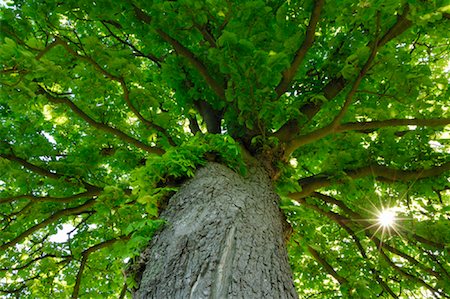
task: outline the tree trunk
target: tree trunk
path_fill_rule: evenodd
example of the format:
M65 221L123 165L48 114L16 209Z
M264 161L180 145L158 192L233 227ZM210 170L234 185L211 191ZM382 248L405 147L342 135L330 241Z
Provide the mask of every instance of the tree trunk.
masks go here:
M279 197L274 193L270 179L264 170L256 167L249 170L248 176L244 178L226 167L216 163L211 163L197 171L194 178L186 182L170 200L167 208L161 215L167 222L164 228L154 236L146 254L146 266L134 298L297 298L292 279L291 271L288 263L283 230L285 220L278 206Z

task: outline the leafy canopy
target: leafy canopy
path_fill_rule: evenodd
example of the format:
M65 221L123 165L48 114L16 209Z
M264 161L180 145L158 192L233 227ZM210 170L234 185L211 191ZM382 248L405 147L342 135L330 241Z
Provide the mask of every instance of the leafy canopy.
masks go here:
M449 29L450 7L446 1L377 1L272 0L238 1L231 0L129 1L49 1L18 0L1 3L0 93L0 291L3 297L38 298L112 298L128 296L134 280L122 277L126 262L139 254L162 223L157 212L185 178L193 176L195 169L211 160L222 162L244 175L251 155L264 163L272 176L293 231L288 247L298 293L305 298L448 297L449 292L449 148ZM384 208L395 218L392 225L379 225L377 218Z

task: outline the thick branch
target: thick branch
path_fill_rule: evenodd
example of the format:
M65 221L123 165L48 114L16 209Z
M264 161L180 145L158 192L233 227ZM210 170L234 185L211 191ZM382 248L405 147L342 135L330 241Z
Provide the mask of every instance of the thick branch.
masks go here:
M146 127L152 128L160 132L165 135L168 139L171 145L175 145L172 139L168 136L166 132L163 128L159 126L154 124L143 117L137 109L132 103L129 96L130 94L124 78L114 75L110 73L100 66L95 60L90 57L81 55L79 54L70 47L69 44L58 37L56 37L55 42L51 43L52 47L48 47L37 56L43 55L47 52L53 47L57 45L62 45L65 49L68 52L75 57L90 64L103 75L107 78L111 80L115 81L119 83L123 91L123 96L125 101L127 105L130 109ZM131 45L127 43L127 45Z
M81 278L89 256L92 253L99 250L112 245L118 241L124 240L128 240L130 236L122 236L117 238L105 241L95 245L85 250L82 254L82 258L79 269L77 274L74 288L72 294L72 298L78 298L81 282Z
M57 180L62 179L63 175L51 172L48 170L41 167L35 165L13 154L0 154L0 157L17 163L21 165L25 168L39 175L47 177L53 179Z
M199 126L198 122L195 116L196 115L190 115L188 119L189 121L189 127L192 134L194 135L199 132L201 132L201 130Z
M10 203L21 199L26 199L31 201L32 202L47 202L64 203L68 203L70 202L81 198L90 197L96 196L100 194L101 190L100 188L96 188L82 193L75 194L71 196L65 197L59 197L45 196L41 197L30 194L16 196L3 198L0 198L0 204Z
M366 166L358 169L344 170L347 176L352 179L356 179L368 176L372 176L381 180L393 182L404 182L436 176L450 170L450 162L447 162L439 166L427 169L424 169L408 171L393 169L385 166L375 165ZM303 191L290 194L289 196L294 199L303 198L308 196L318 189L330 186L334 184L343 184L347 181L344 179L334 179L324 174L321 174L305 178L299 180L299 183Z
M376 129L387 127L404 126L411 125L433 127L445 126L450 124L450 119L446 118L441 118L439 119L392 119L380 121L360 122L352 122L343 124L333 127L331 124L325 127L304 135L300 136L289 143L290 147L287 148L287 153L293 152L292 150L319 140L331 134L349 131L354 131L371 132Z
M76 105L67 97L58 97L54 96L47 91L41 87L39 92L44 95L52 102L58 104L64 104L68 106L73 112L84 120L93 127L97 129L111 134L126 142L131 144L150 153L161 155L166 152L162 149L158 148L149 146L134 138L115 128L102 123L96 121L89 116Z
M357 218L352 219L344 217L332 211L326 211L315 205L307 202L305 198L301 198L296 200L301 204L316 211L340 225L343 228L351 235L357 244L360 251L363 257L367 258L366 254L354 232L351 228L346 225L346 223L353 224L360 224L356 227L362 227L366 232L366 236L373 241L380 250L385 249L395 254L404 258L416 266L418 266L423 270L439 279L443 279L441 275L432 269L427 267L412 257L389 245L380 241L374 234L373 230L370 230L371 226L366 223L368 221L362 221L363 217L355 212L351 212L352 216ZM387 285L378 275L376 270L371 268L371 270L374 274L376 279L385 290L395 298L398 298ZM339 206L345 205L345 204L328 196L321 196L320 199L330 203L336 204L336 202L340 202ZM443 245L426 240L425 244L428 244L443 249ZM343 210L350 210L347 206ZM416 238L416 234L412 237Z
M318 23L322 9L324 5L325 0L316 0L306 32L305 39L300 47L295 54L294 58L291 64L288 69L283 72L283 76L281 81L275 90L279 98L283 93L285 93L294 77L308 50L313 45L317 23Z
M206 125L207 129L208 132L214 134L220 134L221 132L221 117L220 112L219 112L213 108L210 104L205 101L195 101L194 104L197 110L200 114L201 115L203 120Z
M162 60L152 54L145 54L138 49L131 43L121 38L112 31L106 24L109 21L101 21L102 23L111 35L118 41L127 46L133 50L136 56L138 56L147 58L153 62L159 67L157 68L161 68L161 64Z
M346 123L339 126L334 132L357 131L365 131L377 129L386 127L403 126L413 125L418 126L436 127L450 125L450 118L438 118L436 119L391 119L380 121L360 122L356 122Z
M221 99L225 99L225 90L224 85L217 82L209 73L206 67L189 49L184 46L178 41L161 29L156 29L156 31L160 37L172 46L178 54L186 58L191 64L201 75L207 83L213 90ZM138 7L134 5L134 11L137 18L143 22L147 24L151 24L151 17L144 11Z
M352 218L351 221L356 222L366 228L369 227L367 221L361 215L355 212L345 205L345 203L330 196L316 192L311 195L327 203L333 204L337 206L343 210L347 214ZM407 260L412 264L421 268L428 273L438 278L438 279L442 279L442 276L437 272L432 269L425 266L421 263L411 256L393 247L386 243L381 242L378 238L373 235L371 237L380 249L382 247L399 256ZM441 245L433 242L430 244L428 244L438 248ZM417 239L417 235L412 234L413 238ZM425 240L425 242L421 242L427 244L431 241Z
M59 180L62 179L66 182L73 184L73 181L71 177L68 177L62 174L55 173L41 167L35 165L11 153L9 154L0 154L0 157L17 163L21 165L25 168L39 175L47 177L51 179ZM102 190L98 187L83 181L80 182L89 192L98 191ZM0 203L4 202L0 198ZM77 178L76 181L80 181Z
M381 14L377 13L377 30L375 39L373 43L370 55L366 62L359 73L353 84L351 89L348 93L342 108L330 124L322 128L303 136L300 136L291 140L286 146L285 153L286 157L290 156L294 150L298 148L307 142L308 143L318 139L322 138L327 135L334 132L339 126L342 119L346 113L349 107L353 100L353 98L365 75L366 75L376 56L378 48L378 32L380 25L380 15Z
M434 294L437 293L447 298L450 298L450 297L444 294L440 291L439 290L434 288L423 280L407 272L400 267L395 264L386 254L383 249L380 249L379 252L384 259L393 269L399 273L408 280L413 281L423 286L429 290Z
M157 33L176 50L176 52L187 59L202 76L208 84L213 90L221 99L225 99L225 89L223 84L218 83L209 73L205 65L188 49L161 29L156 29Z
M310 246L308 245L307 247L310 254L314 257L317 262L321 264L324 269L334 278L342 285L348 283L347 279L346 279L338 274L333 268L326 260L322 258L318 252Z
M407 19L409 12L409 8L407 5L402 14L398 16L396 23L378 40L378 48L382 47L390 41L404 32L412 26L412 22ZM331 80L322 90L322 92L326 99L330 100L334 98L347 86L349 82L339 75ZM281 128L274 135L283 141L287 141L299 132L300 128L295 120L289 121ZM312 103L312 102L303 106L300 110L301 114L306 116L308 119L312 119L319 111L323 104L321 103ZM367 44L368 47L372 48L374 41L372 41Z
M95 199L91 198L83 204L78 206L61 210L55 213L43 221L31 227L23 232L13 239L0 246L1 251L5 250L13 246L22 241L29 236L38 230L52 223L65 216L71 215L78 214L85 211L90 208L95 204Z
M168 140L170 145L174 146L176 145L172 138L168 135L165 129L151 122L144 118L137 108L132 104L130 97L130 93L128 88L124 79L121 78L119 81L123 91L125 101L127 105L130 109L138 118L143 124L149 128L152 128L164 135Z
M378 45L380 47L384 46L387 43L395 38L400 35L413 25L412 21L408 19L408 16L410 9L409 5L406 5L401 15L399 15L398 14L396 23L387 31L383 37L379 40Z

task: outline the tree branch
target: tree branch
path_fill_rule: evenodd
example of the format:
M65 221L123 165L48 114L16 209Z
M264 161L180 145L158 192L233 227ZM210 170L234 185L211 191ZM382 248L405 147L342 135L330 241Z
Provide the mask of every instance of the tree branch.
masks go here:
M319 253L309 245L307 245L307 248L310 253L318 263L322 265L323 268L335 279L342 285L348 283L347 279L339 275L327 261L321 257Z
M198 122L195 116L196 115L190 115L188 119L189 121L189 127L192 134L194 135L199 132L201 132L201 130L199 126Z
M12 154L0 154L0 157L17 163L21 165L25 168L39 175L50 178L51 179L57 180L62 179L63 175L51 172L48 170L41 167L35 165L11 153Z
M380 48L404 32L412 26L412 22L407 19L409 12L409 6L406 6L402 14L398 16L396 23L378 40L378 48ZM331 80L321 91L327 100L330 100L334 98L350 83L341 76L337 76ZM277 131L274 135L282 141L288 141L300 131L300 128L295 120L290 120ZM310 120L317 114L324 103L313 103L311 102L300 108L301 114L306 116ZM375 41L372 41L367 44L368 47L372 48Z
M356 235L354 231L341 220L337 221L333 220L339 225L351 236L355 243L360 253L363 258L369 261L369 258L359 239ZM372 273L375 279L382 288L385 291L391 295L394 299L398 299L399 298L393 291L389 286L380 276L378 272L375 268L371 267L369 267L369 269ZM332 199L334 200L339 202L339 201L333 198ZM344 205L349 211L350 209Z
M366 253L354 231L344 223L351 223L353 221L336 213L331 211L324 211L319 207L315 205L307 203L305 198L301 198L301 199L296 200L301 204L305 206L314 210L320 214L330 219L336 223L344 229L353 239L361 255L364 259L369 260L369 258ZM373 274L376 280L384 290L390 294L393 298L397 299L399 298L386 283L382 279L378 274L378 272L375 268L369 267L369 269Z
M187 59L201 75L207 83L213 90L220 99L225 99L225 89L223 84L219 84L209 73L205 65L188 49L161 29L156 29L157 33L167 42L172 45L176 52Z
M137 147L147 152L156 154L161 155L166 152L162 149L158 148L149 146L134 138L115 128L102 123L96 121L89 116L76 105L67 97L57 97L48 92L47 90L40 86L38 93L45 95L51 102L58 104L64 104L68 106L73 112L93 127L97 129L111 134L128 143L132 144Z
M80 288L81 284L81 278L87 261L90 254L106 247L108 247L112 245L118 241L127 240L131 237L127 236L121 236L114 239L107 240L93 246L85 250L82 254L82 258L79 269L77 274L74 288L72 293L72 297L73 299L78 298Z
M83 204L75 207L60 210L49 217L43 221L29 228L20 234L16 237L9 241L4 244L0 245L0 250L4 251L5 250L15 245L23 240L27 237L35 232L40 229L52 223L65 216L73 215L78 213L83 212L92 207L95 203L95 199L91 198Z
M100 188L96 188L82 193L75 194L71 196L65 197L58 197L46 196L40 197L29 194L16 196L3 198L0 198L0 204L10 203L21 199L27 199L32 201L30 202L47 202L64 203L68 203L75 200L80 198L97 196L100 194L101 190Z
M364 77L367 73L372 63L376 56L378 48L378 33L380 25L380 13L377 11L376 24L377 22L376 36L372 45L370 55L366 62L359 73L353 84L351 89L347 95L343 106L339 112L330 124L322 128L303 136L300 136L291 140L287 143L284 156L288 157L298 148L307 142L309 143L311 139L316 140L322 138L331 133L335 132L353 100L353 98Z
M214 134L220 134L221 132L221 117L220 112L219 112L213 108L210 104L205 101L201 101L196 101L195 100L194 105L202 117L205 124L206 124L207 130L209 133Z
M348 178L356 179L368 176L372 176L376 179L392 182L404 182L436 176L450 170L450 162L447 162L442 165L427 169L413 170L399 170L379 165L372 165L350 170L343 170ZM292 193L288 196L294 199L304 198L310 195L316 190L336 184L343 184L348 180L344 179L336 179L328 177L325 173L301 179L298 182L302 188L301 192Z
M433 127L445 126L450 124L450 118L441 118L439 119L392 119L380 121L360 122L352 122L339 125L333 128L332 124L296 138L289 142L286 151L286 155L291 153L295 149L314 142L334 133L338 133L350 131L356 131L371 132L376 129L387 127L404 126L411 125Z
M103 68L93 59L91 57L85 56L79 54L70 47L69 44L57 36L54 41L51 45L51 47L48 47L37 56L41 57L52 48L57 45L62 45L68 53L77 58L90 64L103 75L109 79L118 82L122 88L123 94L124 99L127 105L130 109L146 127L152 128L160 132L168 138L169 143L173 146L176 145L164 129L160 126L156 125L144 118L132 103L129 97L130 93L124 78L114 75L110 73ZM129 46L131 44L125 43ZM109 28L104 24L105 27ZM117 36L116 38L120 40Z
M321 12L324 5L325 0L316 0L310 19L306 32L305 39L300 47L295 54L294 58L290 66L283 72L283 76L281 81L278 85L275 90L278 97L285 93L294 77L308 50L313 45L315 34L317 24L320 18Z
M415 282L423 286L429 290L433 293L437 293L444 297L449 298L450 298L450 297L446 295L437 289L434 288L421 279L407 272L395 264L386 254L383 249L380 249L379 252L380 254L389 265L396 271L400 274L407 279Z
M184 46L178 41L161 29L156 29L157 34L165 41L171 45L175 50L178 54L186 58L191 64L201 75L207 83L213 90L220 99L225 99L225 89L223 84L219 84L209 73L206 67L189 49ZM138 19L147 24L151 24L151 17L144 11L137 6L133 5L135 14Z
M144 118L137 108L133 105L130 99L130 93L125 81L123 78L120 78L119 82L123 91L125 101L127 105L130 109L138 118L143 124L149 128L155 129L157 131L163 134L168 140L170 145L174 146L176 145L172 138L169 136L165 129L151 122Z
M44 254L32 259L25 263L19 266L17 266L13 268L0 268L0 271L4 272L9 271L15 271L22 270L29 267L32 264L40 260L42 260L47 258L51 258L66 259L71 257L69 256L58 256L54 254Z
M19 157L12 153L8 154L0 154L0 157L17 163L21 165L25 168L37 174L51 179L58 180L64 179L64 181L69 183L74 184L72 180L73 178L65 176L66 175L56 173L35 165ZM91 192L95 191L99 191L102 189L98 187L83 181L81 183L87 190ZM2 203L1 199L0 203ZM78 179L75 180L79 181Z
M162 60L159 58L151 54L145 54L134 46L134 45L127 41L121 38L112 31L106 24L109 21L101 21L101 22L111 35L112 36L118 41L123 44L127 46L131 49L137 54L136 56L144 57L147 58L153 62L159 67L157 68L161 68L161 64Z
M334 132L357 131L365 131L377 129L386 127L403 126L413 125L418 126L436 127L450 125L450 118L437 118L435 119L391 119L379 121L359 122L352 122L343 124L338 127Z
M386 243L381 242L378 238L373 235L371 237L380 249L382 247L395 254L407 260L412 264L419 267L426 272L434 276L439 279L442 279L442 276L437 272L432 269L425 266L420 262L411 256ZM366 228L368 227L367 224L368 221L364 219L361 215L355 212L346 206L343 202L332 197L327 195L315 192L311 195L327 203L334 204L340 208L352 218L351 221L356 222ZM432 246L435 247L440 245L433 242ZM415 240L417 235L412 234L412 235ZM424 240L426 241L421 243L429 243L429 240Z
M52 43L48 44L44 49L39 52L39 54L34 58L37 60L39 60L52 49L56 46L58 45L62 45L62 41L59 39L55 39Z
M301 204L316 211L340 225L343 228L350 234L357 243L359 243L358 247L363 257L368 258L358 239L352 229L348 227L345 223L356 224L360 224L364 230L368 229L372 226L367 226L366 221L361 221L363 218L358 214L352 211L352 215L358 218L350 219L331 211L326 211L315 205L307 202L305 198L296 200ZM389 245L380 241L372 232L366 231L366 235L377 247L380 251L384 248L393 253L404 258L414 265L419 267L423 270L439 279L443 279L441 275L432 269L427 267L412 257ZM376 279L385 290L395 298L398 298L388 286L377 274L376 269L370 269L374 274ZM322 196L319 198L331 203L336 204L336 202L340 202L339 206L345 205L345 204L328 196ZM408 275L416 279L420 279L406 272L398 267L397 271L399 269ZM440 244L432 244L440 246L437 246L443 250L444 246ZM344 210L350 210L347 206ZM328 199L334 199L331 201Z

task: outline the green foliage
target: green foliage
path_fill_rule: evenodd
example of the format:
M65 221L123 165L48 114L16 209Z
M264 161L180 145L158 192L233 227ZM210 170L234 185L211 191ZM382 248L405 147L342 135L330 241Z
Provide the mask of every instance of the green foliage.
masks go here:
M448 281L450 200L448 172L450 145L449 116L449 49L447 37L450 8L447 1L326 1L312 33L311 14L321 1L303 0L279 1L194 1L25 1L19 0L0 3L0 298L71 298L115 298L133 282L122 275L129 259L136 258L165 222L159 216L170 196L204 164L213 160L247 176L247 162L257 160L267 167L281 200L280 205L294 230L288 248L296 286L301 298L386 298L393 295L403 298L450 294ZM383 231L376 220L381 209L395 206L400 220L394 228ZM366 73L362 73L375 44L377 52Z

